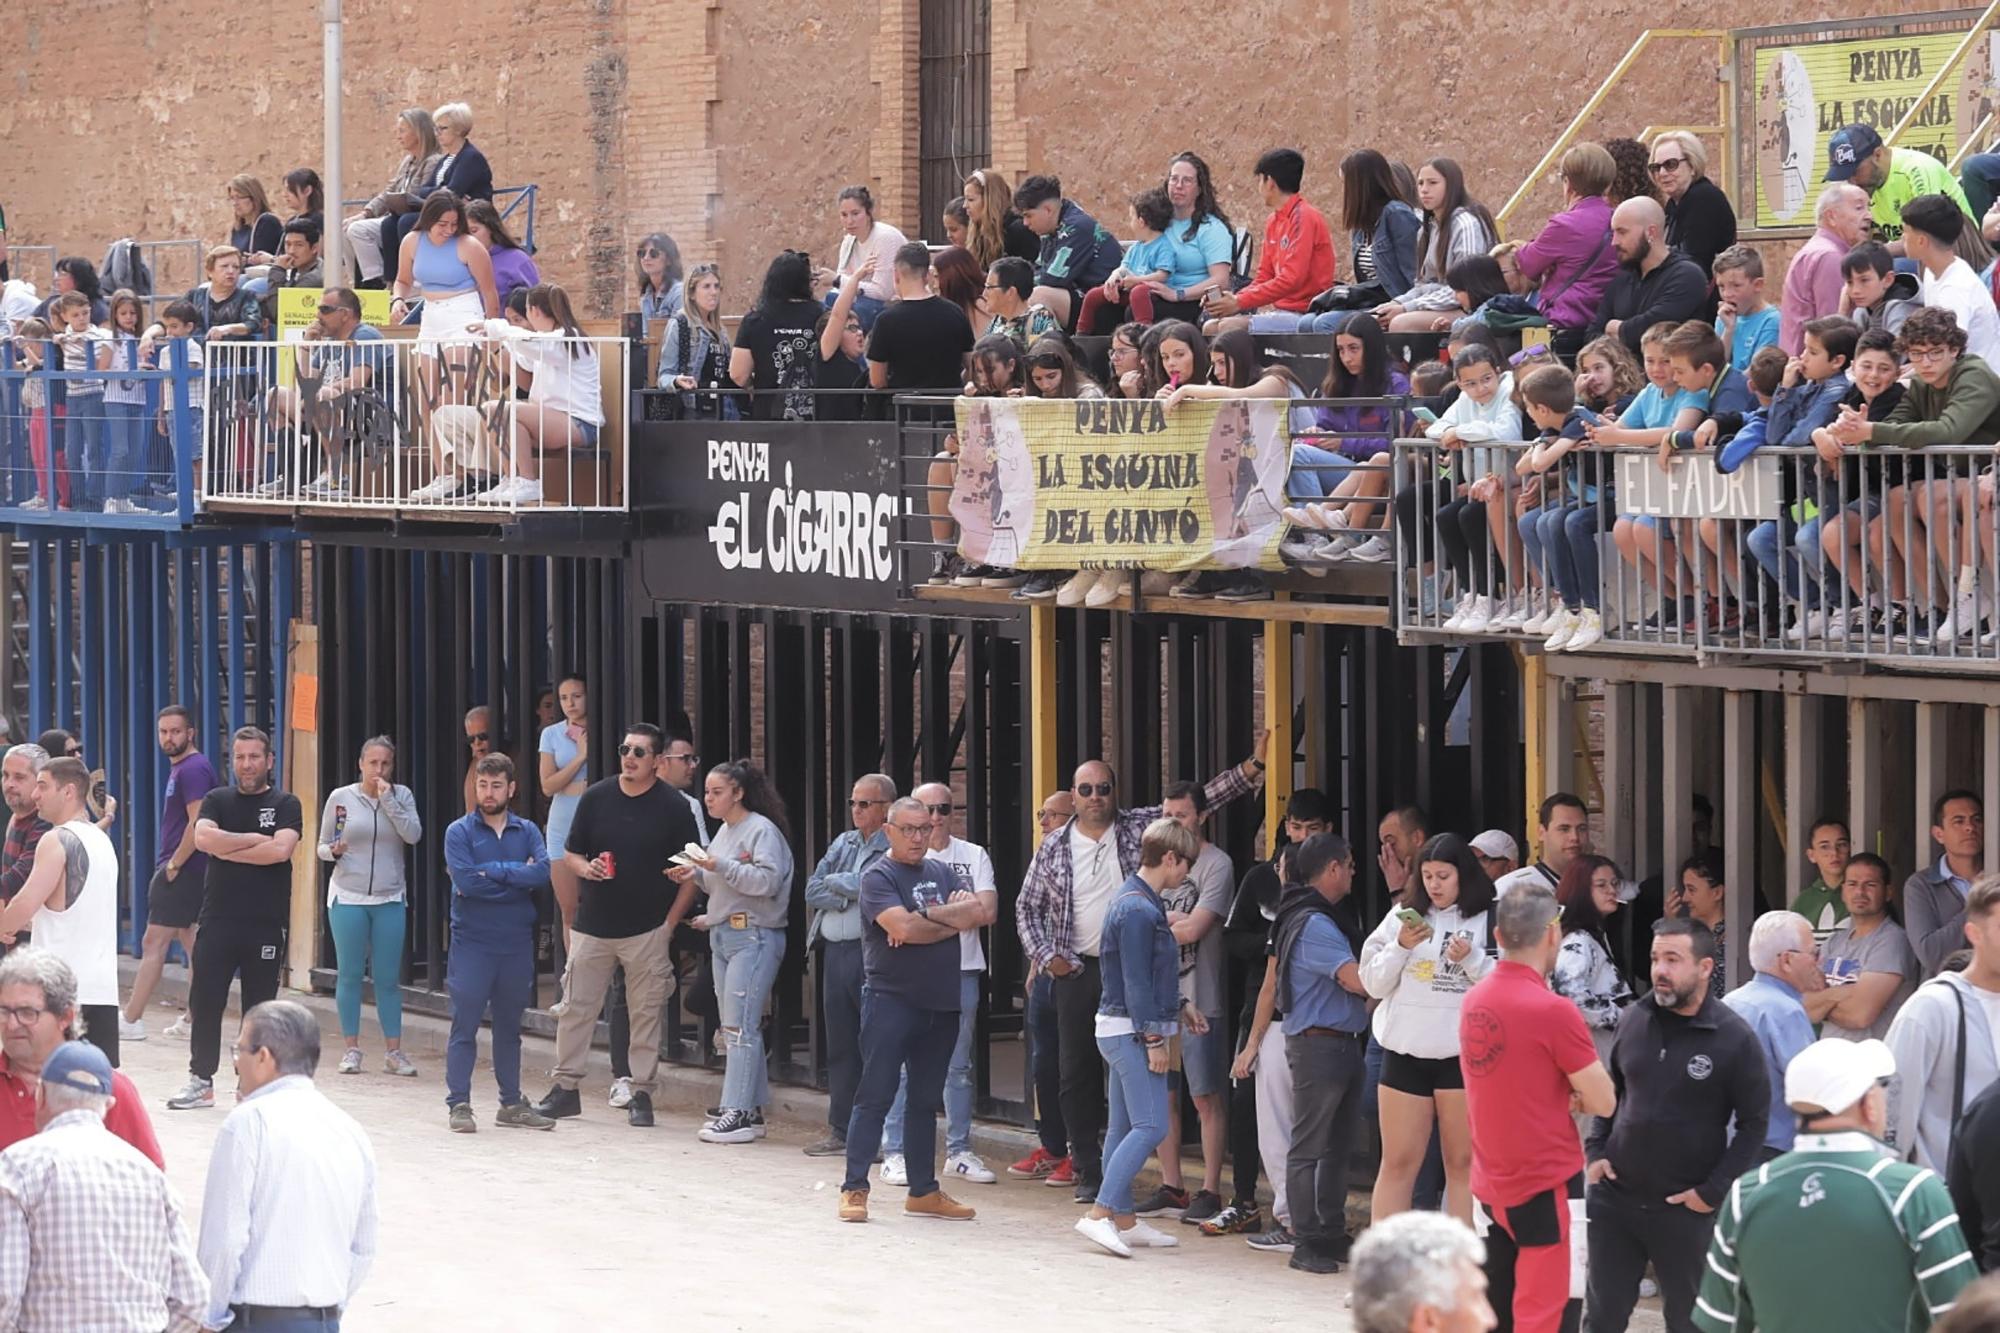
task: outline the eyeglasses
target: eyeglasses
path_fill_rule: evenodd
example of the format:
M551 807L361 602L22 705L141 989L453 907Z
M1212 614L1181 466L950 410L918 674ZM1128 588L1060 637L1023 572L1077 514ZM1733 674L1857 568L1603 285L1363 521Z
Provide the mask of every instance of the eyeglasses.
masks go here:
M1074 790L1077 795L1086 798L1096 796L1108 797L1113 794L1114 786L1110 781L1098 784L1082 783L1077 784Z
M26 1005L22 1006L0 1008L0 1018L24 1027L32 1025L43 1015L53 1011L40 1007Z
M648 745L640 745L620 744L616 752L622 757L650 757L653 753Z
M1052 821L1061 820L1068 817L1058 811L1048 810L1038 811L1037 818L1039 823L1046 824Z
M467 743L474 744L480 744L487 743L490 739L490 733L485 731L467 734Z
M907 836L918 837L928 836L929 830L928 825L910 825L891 822L888 827Z
M926 804L925 808L931 814L939 816L950 816L954 811L954 803L947 802L940 804Z
M1001 284L988 283L984 285L983 290L988 291L994 291L1001 290Z
M1913 363L1923 362L1927 363L1952 359L1956 354L1949 346L1907 347L1905 354L1908 360Z
M1648 169L1654 175L1665 174L1677 169L1686 163L1687 159L1683 157L1655 161L1650 163Z

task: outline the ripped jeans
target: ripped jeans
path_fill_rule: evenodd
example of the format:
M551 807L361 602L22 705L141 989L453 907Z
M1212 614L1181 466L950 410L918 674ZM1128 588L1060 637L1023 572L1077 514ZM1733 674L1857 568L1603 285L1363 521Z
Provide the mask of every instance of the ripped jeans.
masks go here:
M740 929L721 923L710 928L713 968L720 1024L725 1033L725 1073L720 1105L725 1110L755 1110L769 1102L768 1072L762 1025L765 1007L786 949L784 929L750 926Z

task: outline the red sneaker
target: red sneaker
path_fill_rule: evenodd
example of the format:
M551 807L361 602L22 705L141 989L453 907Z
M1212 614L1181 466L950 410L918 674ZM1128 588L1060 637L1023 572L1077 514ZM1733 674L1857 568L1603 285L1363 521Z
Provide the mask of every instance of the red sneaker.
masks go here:
M1028 1156L1006 1168L1007 1174L1014 1177L1028 1179L1041 1179L1049 1175L1055 1168L1058 1160L1038 1145Z
M1074 1188L1075 1178L1072 1158L1066 1156L1055 1163L1050 1171L1043 1178L1043 1183L1049 1187Z

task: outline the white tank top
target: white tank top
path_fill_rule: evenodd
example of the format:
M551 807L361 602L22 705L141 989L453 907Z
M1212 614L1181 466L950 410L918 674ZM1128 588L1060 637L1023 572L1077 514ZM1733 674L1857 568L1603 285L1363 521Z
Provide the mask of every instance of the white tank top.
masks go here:
M79 1005L115 1005L120 1001L117 962L117 908L118 869L116 851L106 834L86 819L78 818L51 829L44 837L57 840L65 855L65 908L59 912L42 906L28 925L35 944L48 949L68 964L77 977Z

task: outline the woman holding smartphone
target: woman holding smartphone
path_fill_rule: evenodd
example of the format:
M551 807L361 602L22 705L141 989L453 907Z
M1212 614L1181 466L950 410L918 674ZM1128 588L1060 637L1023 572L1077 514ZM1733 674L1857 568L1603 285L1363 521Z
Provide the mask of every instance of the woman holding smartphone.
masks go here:
M1465 841L1452 833L1432 837L1417 856L1423 896L1391 911L1363 945L1360 961L1362 981L1370 995L1381 1001L1371 1024L1385 1055L1378 1095L1383 1157L1373 1193L1372 1215L1378 1219L1411 1209L1413 1188L1436 1122L1443 1148L1449 1212L1471 1223L1469 1180L1471 1148L1464 1083L1459 1061L1459 1017L1465 993L1493 967L1491 911L1495 896L1493 884Z
M581 675L569 674L558 683L557 702L563 716L542 730L539 746L539 774L541 790L550 803L544 839L549 850L551 880L563 927L566 948L580 890L576 876L562 865L562 854L579 799L588 785L587 690Z

